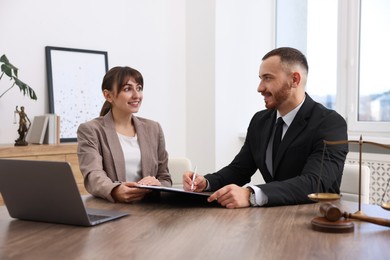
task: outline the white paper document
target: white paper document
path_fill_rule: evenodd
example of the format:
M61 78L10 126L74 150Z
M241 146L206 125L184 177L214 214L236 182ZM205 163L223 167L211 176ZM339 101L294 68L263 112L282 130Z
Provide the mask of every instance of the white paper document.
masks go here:
M211 192L201 192L185 191L185 190L181 188L177 188L160 186L159 186L140 185L139 184L138 188L153 189L151 190L165 191L170 192L183 193L196 195L205 196L209 196L213 193Z

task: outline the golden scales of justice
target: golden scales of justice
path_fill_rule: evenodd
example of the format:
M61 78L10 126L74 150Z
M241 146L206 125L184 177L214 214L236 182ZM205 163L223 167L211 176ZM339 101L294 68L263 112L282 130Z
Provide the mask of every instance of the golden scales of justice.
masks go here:
M351 219L355 219L379 225L390 227L390 220L388 219L378 218L365 215L361 209L361 177L362 155L362 149L363 143L366 143L388 149L390 149L390 145L386 145L362 140L362 136L360 136L360 140L324 141L324 147L322 161L323 164L326 147L328 145L334 145L354 143L359 143L359 181L358 194L359 192L358 201L358 211L354 213L343 212L336 206L330 203L330 201L338 200L341 198L341 194L331 193L313 193L308 195L309 199L319 202L325 202L320 205L320 217L316 217L311 221L312 227L315 230L324 232L341 233L352 232L354 229L354 225ZM390 210L390 203L383 200L389 186L390 178L389 179L383 195L380 207L386 210ZM322 171L322 165L320 170L319 179L321 179ZM319 180L318 191L320 182Z

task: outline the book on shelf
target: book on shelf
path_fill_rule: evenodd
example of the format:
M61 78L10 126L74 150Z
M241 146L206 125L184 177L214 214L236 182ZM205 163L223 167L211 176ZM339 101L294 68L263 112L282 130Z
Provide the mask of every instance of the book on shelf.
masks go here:
M35 116L32 123L31 127L28 133L26 138L29 143L38 144L43 144L45 134L47 129L48 121L48 117L44 115L40 115L42 116Z
M59 117L55 114L44 114L46 115L35 116L28 134L27 137L27 142L34 144L59 144L59 121L60 123Z
M48 117L48 123L46 132L44 138L43 143L46 144L58 144L59 142L59 116L58 116L55 114L46 114L44 115Z

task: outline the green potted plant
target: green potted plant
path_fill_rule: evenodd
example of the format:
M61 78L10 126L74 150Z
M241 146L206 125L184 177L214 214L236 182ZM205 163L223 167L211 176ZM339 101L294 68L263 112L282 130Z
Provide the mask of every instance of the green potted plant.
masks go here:
M21 92L23 92L23 96L27 94L32 100L37 100L37 97L35 91L28 85L22 81L18 78L18 68L11 64L5 55L0 56L1 71L0 80L3 78L4 74L9 77L12 83L11 87L10 87L0 94L0 98L4 96L5 92L6 93L16 85L18 86Z

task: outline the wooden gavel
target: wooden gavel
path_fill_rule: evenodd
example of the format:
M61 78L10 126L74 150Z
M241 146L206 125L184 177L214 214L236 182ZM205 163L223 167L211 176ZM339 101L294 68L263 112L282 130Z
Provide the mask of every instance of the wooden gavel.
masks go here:
M342 212L338 207L330 203L323 203L320 207L320 214L328 220L333 222L338 220L342 218L342 217L346 218L355 219L379 225L390 227L390 220L388 219L372 217L365 215L362 214Z

